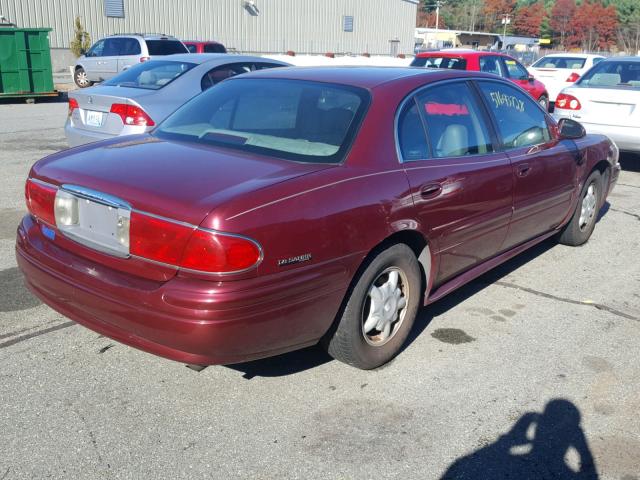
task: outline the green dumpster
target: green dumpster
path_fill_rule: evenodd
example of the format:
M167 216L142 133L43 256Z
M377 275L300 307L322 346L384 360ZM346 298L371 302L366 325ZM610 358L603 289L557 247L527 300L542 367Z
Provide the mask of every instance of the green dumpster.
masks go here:
M10 28L0 27L0 98L13 97L33 97L58 95L54 90L48 35L50 28Z

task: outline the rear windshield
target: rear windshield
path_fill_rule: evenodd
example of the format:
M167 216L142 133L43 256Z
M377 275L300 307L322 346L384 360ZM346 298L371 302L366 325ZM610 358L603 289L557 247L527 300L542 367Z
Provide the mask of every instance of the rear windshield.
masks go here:
M571 69L581 69L584 67L586 59L582 58L566 57L543 57L533 64L532 67L539 68Z
M225 81L191 100L169 117L153 133L161 138L210 144L302 162L317 163L339 163L344 158L369 103L369 93L365 90L348 86L293 80L269 79L235 79Z
M451 69L462 70L466 70L467 63L465 58L437 57L431 56L429 57L415 57L410 66L432 68Z
M189 53L188 49L178 40L146 40L149 55L156 56L176 54L183 53Z
M590 69L576 84L582 87L595 87L635 89L640 89L640 61L605 61L599 63Z
M197 65L193 63L168 61L160 60L150 60L130 68L103 83L103 85L159 90Z

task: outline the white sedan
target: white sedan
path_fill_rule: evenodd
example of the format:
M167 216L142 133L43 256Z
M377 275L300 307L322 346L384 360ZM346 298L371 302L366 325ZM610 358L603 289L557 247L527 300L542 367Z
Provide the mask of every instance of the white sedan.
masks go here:
M620 150L640 152L640 57L618 57L604 60L591 69L574 85L564 89L557 97L553 115L556 119L567 118L573 119L581 123L588 133L604 134L613 140Z
M572 54L565 53L561 54L553 54L547 55L541 58L528 68L529 73L545 85L549 94L549 98L550 102L555 102L557 96L562 89L573 84L593 66L604 59L605 57L599 55L587 54Z

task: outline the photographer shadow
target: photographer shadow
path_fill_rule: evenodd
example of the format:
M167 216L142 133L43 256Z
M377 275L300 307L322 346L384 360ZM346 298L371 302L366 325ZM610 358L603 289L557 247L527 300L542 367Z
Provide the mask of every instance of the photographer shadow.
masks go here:
M580 423L580 412L574 404L565 399L554 399L547 404L543 413L531 412L525 413L515 424L510 431L491 444L455 461L440 480L463 480L484 479L501 480L505 479L530 480L595 480L599 478L592 455Z

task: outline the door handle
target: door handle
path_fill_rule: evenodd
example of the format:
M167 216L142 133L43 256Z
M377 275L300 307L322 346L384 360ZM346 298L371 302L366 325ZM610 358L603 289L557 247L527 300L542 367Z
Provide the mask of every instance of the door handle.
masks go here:
M531 169L531 168L529 164L521 164L517 166L517 175L520 177L525 177L530 173Z
M438 184L428 184L422 186L420 190L420 194L423 199L428 199L433 198L439 195L442 191L442 185Z

